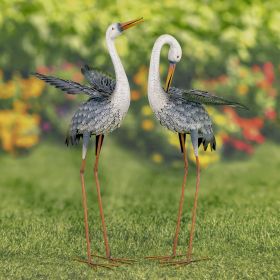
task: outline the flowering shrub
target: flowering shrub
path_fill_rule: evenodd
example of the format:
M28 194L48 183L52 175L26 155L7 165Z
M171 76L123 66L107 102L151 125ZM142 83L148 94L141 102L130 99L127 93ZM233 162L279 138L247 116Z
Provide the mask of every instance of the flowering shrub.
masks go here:
M14 153L18 150L28 149L39 143L39 136L41 132L46 133L50 131L54 132L65 133L69 123L70 116L75 107L75 102L71 101L77 96L69 95L65 95L61 93L56 89L51 87L46 87L44 82L33 76L25 78L15 74L10 80L4 81L2 72L0 72L0 140L1 148L7 152ZM68 63L64 63L58 70L51 67L39 67L37 71L44 74L55 75L65 78L81 82L83 78L78 67ZM47 89L47 93L43 94L44 89Z
M270 134L265 134L266 128L277 130L276 124L279 114L277 110L279 102L278 90L275 83L277 72L272 63L268 62L261 66L246 67L233 59L228 68L227 73L216 78L204 79L197 79L193 81L193 87L206 90L231 100L235 100L248 106L250 111L240 110L232 107L206 106L214 124L214 128L217 145L217 152L205 151L201 147L200 157L201 165L205 166L219 160L223 157L237 152L250 155L254 152L255 146L263 143ZM27 149L38 143L40 131L45 134L51 131L61 135L66 133L70 119L78 104L88 97L81 95L70 95L64 94L52 86L45 87L43 82L33 77L23 78L15 74L12 79L4 82L1 74L0 79L0 141L3 151L13 152L17 149ZM121 130L116 130L116 137L123 143L130 143L133 147L146 152L154 162L159 164L167 161L176 164L180 158L178 135L162 128L156 120L147 100L147 82L148 68L142 66L132 78L134 85L131 91L131 105L129 113L124 122ZM50 67L40 67L36 70L41 73L72 80L83 83L83 77L80 71L80 67L65 62L61 67L56 68ZM189 139L187 143L189 159L195 162L195 160ZM44 90L48 91L43 94Z
M16 75L10 80L6 82L3 81L3 75L0 71L0 143L3 150L7 152L15 153L17 149L28 149L35 145L39 140L39 135L40 131L39 127L40 121L40 117L38 113L36 113L38 106L38 98L41 94L44 86L43 82L39 81L33 77L26 79L19 77L21 76Z
M227 75L223 75L214 79L203 80L199 79L193 82L195 87L205 89L218 95L241 102L249 107L249 112L230 107L212 107L208 109L215 124L216 131L222 134L223 142L225 145L225 151L232 149L249 154L253 153L255 145L264 143L266 137L263 132L265 126L276 127L277 111L277 104L279 104L279 100L277 100L277 89L275 79L275 70L273 64L270 62L265 63L262 67L255 65L251 67L240 65L238 61L232 60L229 66ZM221 114L223 112L223 118Z
M41 96L41 101L44 105L41 112L42 120L42 125L41 127L45 134L51 131L53 133L55 132L61 135L65 135L67 132L71 117L77 107L78 102L81 102L87 98L83 95L78 95L64 94L61 90L49 85L45 87L46 92ZM60 67L38 67L36 71L42 74L55 76L63 79L72 80L83 84L83 76L80 71L80 67L76 65L69 63L63 63Z

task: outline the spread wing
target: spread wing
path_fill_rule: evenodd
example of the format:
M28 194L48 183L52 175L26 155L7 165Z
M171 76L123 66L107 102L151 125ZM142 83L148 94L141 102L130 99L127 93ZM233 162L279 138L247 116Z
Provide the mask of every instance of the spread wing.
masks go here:
M92 68L87 65L85 65L85 66L81 68L81 71L84 76L90 84L94 89L100 92L103 92L107 94L112 94L116 86L116 82L113 78L106 74L101 72L101 71Z
M186 90L182 90L171 86L168 92L175 97L179 98L183 98L183 99L188 101L193 102L209 105L227 105L235 107L237 107L248 110L248 107L240 103L232 101L227 100L221 97L216 96L205 91L194 89Z
M91 97L101 97L103 94L97 91L93 88L88 86L82 85L76 82L68 80L61 79L56 77L44 75L39 73L34 73L33 75L42 80L56 87L69 94L76 94L83 93L88 95Z

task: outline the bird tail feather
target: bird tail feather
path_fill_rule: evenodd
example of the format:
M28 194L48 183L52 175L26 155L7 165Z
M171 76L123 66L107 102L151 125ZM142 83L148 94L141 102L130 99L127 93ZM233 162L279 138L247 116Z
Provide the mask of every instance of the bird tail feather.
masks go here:
M216 150L216 140L214 135L211 135L211 137L199 137L198 140L198 148L202 143L204 150L205 151L206 151L208 147L209 143L210 145L211 152L212 150Z
M71 145L77 145L79 142L80 138L83 138L83 135L81 134L75 133L73 134L67 133L65 141L65 143L68 147L71 143Z

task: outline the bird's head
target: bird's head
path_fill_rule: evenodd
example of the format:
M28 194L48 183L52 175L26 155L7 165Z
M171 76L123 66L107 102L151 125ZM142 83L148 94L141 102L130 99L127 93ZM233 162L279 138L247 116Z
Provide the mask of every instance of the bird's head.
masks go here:
M182 50L180 45L176 39L172 36L170 36L170 44L170 48L168 54L169 67L166 81L165 90L167 93L171 85L173 77L175 70L176 64L181 60L182 54Z
M142 17L134 20L133 20L121 23L114 23L109 26L106 34L112 39L114 39L119 36L126 30L138 24L143 22L143 18Z

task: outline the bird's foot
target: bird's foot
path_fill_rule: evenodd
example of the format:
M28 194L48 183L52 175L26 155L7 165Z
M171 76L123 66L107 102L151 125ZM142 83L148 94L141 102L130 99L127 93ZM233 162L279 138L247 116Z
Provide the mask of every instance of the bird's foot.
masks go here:
M102 256L95 254L91 255L94 257L95 257L105 260L107 260L110 264L112 264L110 263L115 264L115 262L118 267L118 263L121 264L127 264L131 265L135 263L136 261L134 259L126 258L115 258L111 256L107 257L108 256Z
M198 262L203 261L210 260L210 258L206 257L201 258L197 259L194 259L185 257L184 259L180 260L163 260L159 263L164 266L178 266L187 265ZM184 256L186 256L185 254Z
M94 269L101 268L111 269L115 267L119 267L118 266L117 264L109 264L105 263L107 264L96 262L94 262L90 260L90 261L85 259L77 258L73 259L78 262L86 264L90 267Z
M149 256L145 257L145 259L152 260L157 260L161 262L168 261L172 259L173 259L184 256L186 255L180 254L181 255L173 254L172 255L160 256Z

